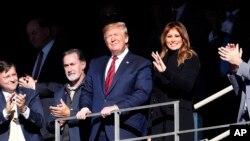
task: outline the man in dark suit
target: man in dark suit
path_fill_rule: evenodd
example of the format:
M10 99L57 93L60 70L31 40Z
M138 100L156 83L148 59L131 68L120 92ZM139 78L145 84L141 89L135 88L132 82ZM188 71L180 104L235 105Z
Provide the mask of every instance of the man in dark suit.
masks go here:
M22 88L18 88L18 78L14 64L4 61L0 61L0 117L0 141L26 141L30 140L37 141L41 141L43 140L41 135L40 130L44 124L44 117L42 108L40 100L38 94L34 90L30 89Z
M63 68L61 64L62 56L63 53L66 49L65 45L57 38L54 32L53 24L47 19L40 18L36 18L29 21L26 28L30 43L31 43L38 53L37 58L33 60L35 60L34 65L31 73L33 78L39 82L55 82L64 84L66 81L66 79L64 75ZM47 117L50 113L49 109L49 105L52 105L53 97L54 93L42 92L44 93L39 93L41 100L44 112L45 117ZM54 135L49 133L44 126L42 130L42 134L45 140L53 140L54 136ZM42 54L42 58L39 57L40 54ZM45 119L45 123L47 123L46 119Z
M114 140L114 117L110 116L112 111L132 107L143 105L147 103L152 89L152 65L150 61L144 58L131 53L128 48L128 32L125 23L121 22L115 22L107 25L103 28L104 38L106 44L111 53L111 56L105 56L94 59L91 61L85 82L80 100L80 104L82 108L76 115L78 119L85 119L87 114L93 112L95 113L100 112L103 117L92 117L92 128L90 138L91 141L97 140L100 141L109 141ZM132 138L146 135L147 125L147 120L144 111L139 110L131 112L121 113L120 130L120 139Z
M53 29L54 25L53 24L50 20L41 18L36 18L38 19L33 19L28 22L26 29L27 34L30 42L38 54L36 59L32 60L34 65L33 68L31 73L32 77L39 82L52 82L50 81L62 83L67 81L65 77L64 76L63 78L64 74L62 67L61 62L63 52L67 50L65 43L65 42L56 37L59 37L59 35L56 36ZM39 63L39 54L41 54L42 52L43 56L40 64ZM40 67L37 65L42 65ZM35 69L40 68L40 70ZM36 75L36 71L38 72Z
M29 88L35 88L37 92L41 93L47 91L54 92L54 101L52 106L51 104L49 108L51 112L48 118L48 127L47 125L48 130L54 133L55 129L55 118L74 116L75 114L72 109L79 111L79 100L82 89L83 84L84 84L86 63L85 57L84 57L82 52L78 49L71 49L63 53L63 63L65 74L69 81L69 82L64 85L56 83L50 82L52 83L36 83L32 77L28 76L20 78L19 81L20 85ZM76 120L63 121L60 123L61 127L61 138L65 141L88 141L89 137L89 133L91 128L90 125L90 119L82 121Z

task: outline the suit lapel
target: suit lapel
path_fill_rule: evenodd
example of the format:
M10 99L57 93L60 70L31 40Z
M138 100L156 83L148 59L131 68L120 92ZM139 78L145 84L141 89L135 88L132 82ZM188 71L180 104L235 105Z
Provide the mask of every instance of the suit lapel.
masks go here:
M0 91L0 99L1 105L0 103L1 109L4 109L6 104L6 101L3 93L2 92L1 88Z
M102 73L100 80L101 78L102 91L104 98L106 96L105 91L105 73L106 67L110 57L107 56L107 58L106 56L104 60L103 58L103 61L100 66L100 67L101 75Z

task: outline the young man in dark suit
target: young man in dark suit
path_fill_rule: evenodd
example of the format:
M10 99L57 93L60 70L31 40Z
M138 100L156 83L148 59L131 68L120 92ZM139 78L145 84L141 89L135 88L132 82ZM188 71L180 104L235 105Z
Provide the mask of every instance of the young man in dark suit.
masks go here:
M44 124L44 118L42 106L38 94L34 90L18 87L18 78L15 66L11 63L4 61L0 61L0 119L0 141L26 141L30 140L39 141L43 141L40 131Z

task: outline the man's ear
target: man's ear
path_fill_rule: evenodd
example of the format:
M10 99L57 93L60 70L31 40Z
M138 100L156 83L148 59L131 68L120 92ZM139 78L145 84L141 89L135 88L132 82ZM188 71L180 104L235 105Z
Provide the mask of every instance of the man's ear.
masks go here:
M82 61L81 64L82 69L83 71L86 67L86 61Z
M125 40L126 45L127 44L129 40L129 39L128 35Z

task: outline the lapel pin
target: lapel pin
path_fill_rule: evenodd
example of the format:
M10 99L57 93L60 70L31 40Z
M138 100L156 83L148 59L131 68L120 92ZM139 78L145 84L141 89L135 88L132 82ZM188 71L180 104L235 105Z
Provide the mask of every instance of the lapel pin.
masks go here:
M131 62L127 61L126 60L126 64L129 64Z

